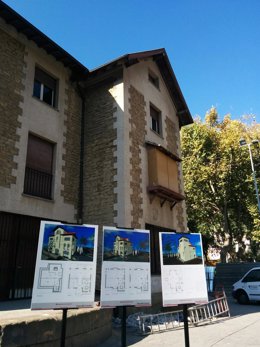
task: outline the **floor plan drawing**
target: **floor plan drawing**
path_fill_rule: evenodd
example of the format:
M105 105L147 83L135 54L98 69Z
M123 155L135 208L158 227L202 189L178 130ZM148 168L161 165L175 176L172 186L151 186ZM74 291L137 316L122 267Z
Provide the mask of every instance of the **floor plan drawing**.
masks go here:
M132 268L134 269L129 269L129 286L133 288L137 289L141 292L148 291L149 289L149 271L148 269L138 268Z
M75 295L82 295L91 293L92 285L92 275L93 269L91 268L80 268L78 267L72 268L73 267L69 268L68 291L73 293Z
M61 292L62 290L62 285L63 269L61 264L52 264L48 263L47 267L40 267L39 271L38 288L39 289L51 289L53 293L54 292Z
M168 271L167 274L165 272L165 289L172 292L178 293L182 293L184 290L184 282L183 278L182 273L180 270L176 269L172 269Z
M116 292L125 292L126 288L126 270L123 268L114 267L112 268L106 268L105 273L105 289L111 289Z

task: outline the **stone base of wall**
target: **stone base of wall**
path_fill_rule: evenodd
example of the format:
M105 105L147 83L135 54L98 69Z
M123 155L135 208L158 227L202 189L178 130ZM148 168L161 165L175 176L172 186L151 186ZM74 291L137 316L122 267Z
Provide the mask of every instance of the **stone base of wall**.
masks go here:
M52 315L46 314L46 319L42 313L32 318L28 319L18 318L6 321L6 325L3 319L0 323L0 347L60 347L61 328L62 318L62 313L55 313ZM82 309L76 310L69 310L68 314L66 330L66 347L70 347L74 346L81 347L95 347L111 336L112 332L112 309L102 309L96 308L87 310Z

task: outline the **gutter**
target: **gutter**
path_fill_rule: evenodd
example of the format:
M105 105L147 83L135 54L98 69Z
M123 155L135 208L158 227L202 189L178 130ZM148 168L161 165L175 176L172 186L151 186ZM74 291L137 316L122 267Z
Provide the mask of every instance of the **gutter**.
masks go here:
M81 113L81 124L80 145L80 156L79 181L78 202L77 224L82 224L83 222L83 212L84 192L83 171L84 161L85 131L85 106L86 102L84 93L78 82L77 81L76 90L82 102Z

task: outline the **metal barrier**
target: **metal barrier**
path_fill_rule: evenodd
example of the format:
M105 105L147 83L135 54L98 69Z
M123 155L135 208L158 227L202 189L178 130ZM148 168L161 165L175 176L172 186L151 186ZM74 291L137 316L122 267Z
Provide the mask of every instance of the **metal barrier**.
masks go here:
M139 317L139 328L141 333L144 334L148 334L165 331L166 330L170 330L175 329L183 325L183 312L182 310L180 311L176 311L164 313L153 314L143 315Z
M213 319L220 316L227 315L229 318L230 316L229 308L225 293L223 291L223 296L210 301L206 304L202 305L197 305L188 309L190 321L191 324L196 325L202 322Z
M163 313L143 315L139 317L139 329L141 334L151 334L183 327L183 310L179 311L174 311ZM188 309L188 316L189 323L195 326L202 322L209 321L221 316L226 316L230 317L229 308L225 293L223 290L222 296L210 301L206 304L193 306Z

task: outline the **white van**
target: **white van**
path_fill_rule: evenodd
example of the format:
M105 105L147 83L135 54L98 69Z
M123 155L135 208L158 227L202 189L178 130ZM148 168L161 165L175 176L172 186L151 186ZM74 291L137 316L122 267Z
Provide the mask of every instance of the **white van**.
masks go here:
M260 301L260 267L255 267L248 271L240 280L233 284L233 289L232 294L235 299L241 304L247 304L251 301Z

